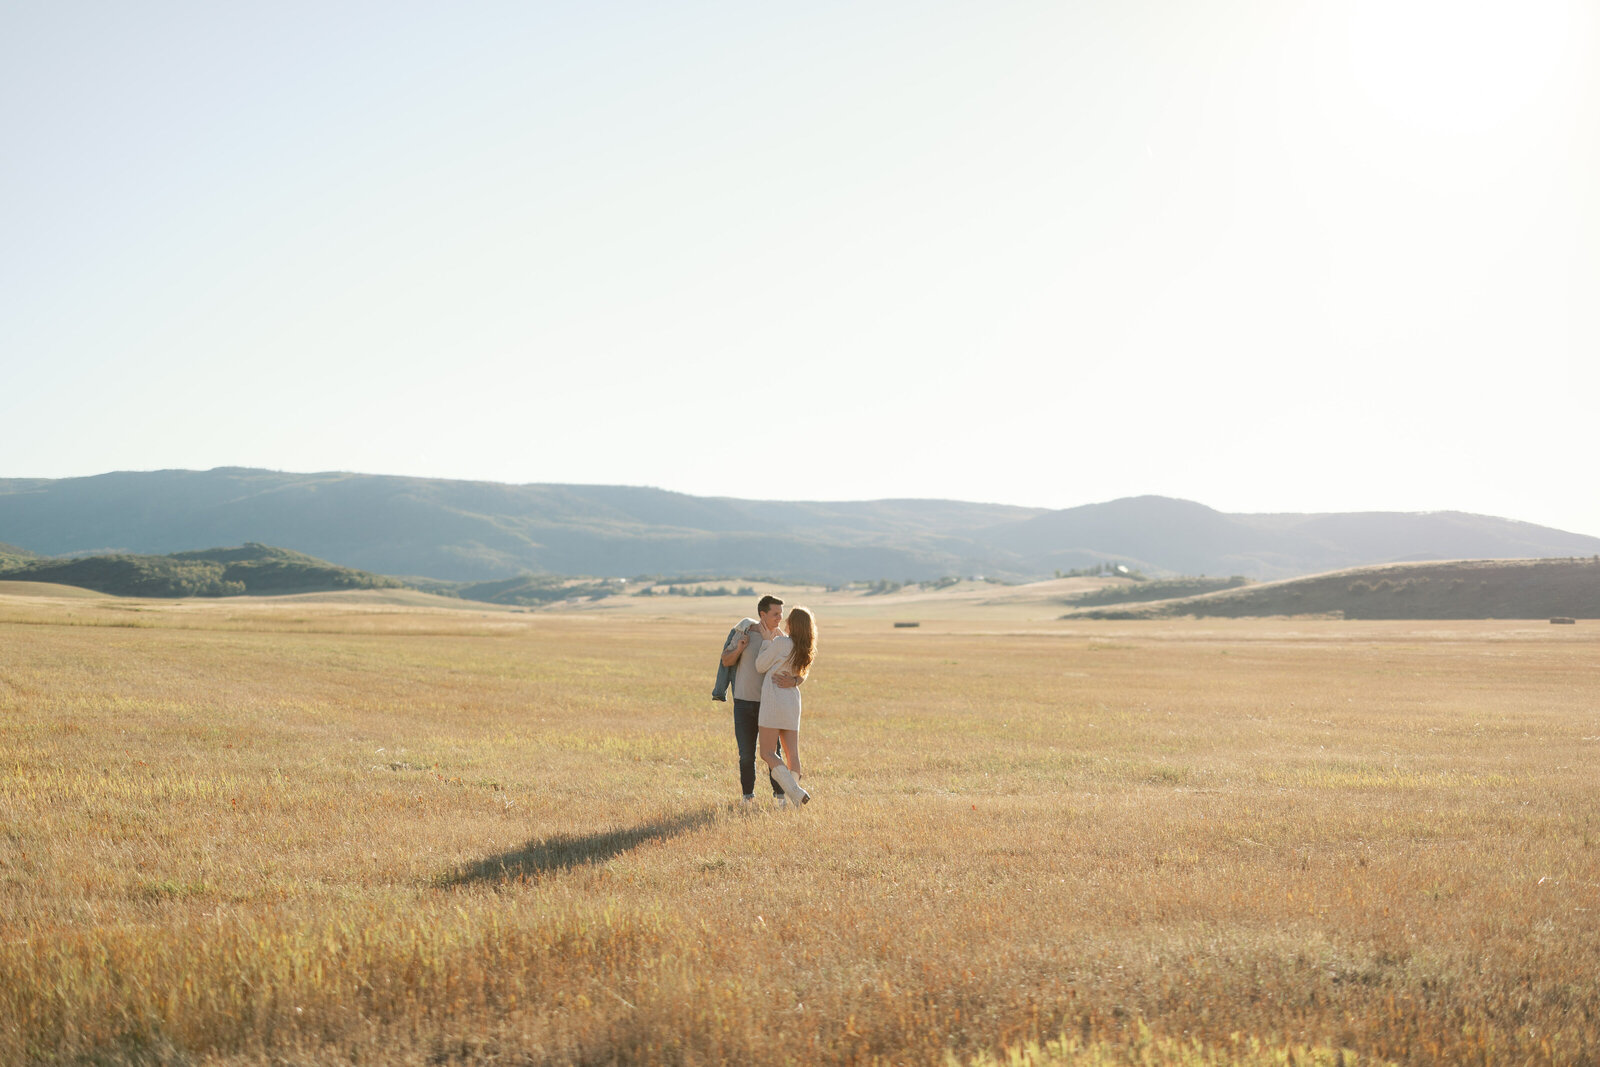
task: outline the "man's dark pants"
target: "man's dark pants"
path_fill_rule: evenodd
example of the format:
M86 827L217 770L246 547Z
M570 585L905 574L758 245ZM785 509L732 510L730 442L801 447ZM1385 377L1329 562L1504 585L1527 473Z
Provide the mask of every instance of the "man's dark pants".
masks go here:
M760 702L733 698L734 725L739 756L739 770L742 793L746 796L753 796L754 792L759 730L759 714ZM775 798L783 796L782 788L771 777L769 769L769 780ZM777 755L782 757L781 744Z

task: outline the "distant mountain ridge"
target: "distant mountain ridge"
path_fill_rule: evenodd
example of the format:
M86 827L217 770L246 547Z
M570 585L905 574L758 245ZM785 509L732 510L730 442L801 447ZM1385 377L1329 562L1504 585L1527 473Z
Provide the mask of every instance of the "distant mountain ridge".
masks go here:
M922 580L967 573L1022 581L1103 562L1123 563L1148 574L1237 574L1256 579L1282 578L1366 564L1435 559L1588 556L1600 553L1600 539L1510 520L1455 512L1229 515L1190 501L1145 496L1058 510L940 500L785 502L698 497L651 488L479 482L331 472L305 474L220 467L209 471L119 472L73 479L0 479L0 541L49 557L101 552L167 554L247 541L286 546L345 567L389 575L483 582L526 574L616 576L756 576L832 583L868 579Z

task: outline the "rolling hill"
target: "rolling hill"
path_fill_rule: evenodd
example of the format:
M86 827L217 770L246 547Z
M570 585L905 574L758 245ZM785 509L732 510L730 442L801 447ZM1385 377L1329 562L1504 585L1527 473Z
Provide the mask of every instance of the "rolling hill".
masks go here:
M55 557L96 552L161 555L245 542L285 545L338 565L375 573L464 582L493 582L528 575L659 576L758 576L832 583L872 579L923 580L962 574L1029 580L1109 560L1152 574L1235 575L1268 580L1364 564L1426 559L1585 556L1600 553L1600 539L1509 520L1461 513L1415 514L1231 515L1192 502L1147 496L1057 510L935 500L784 502L697 497L650 488L475 482L342 473L297 474L236 467L206 471L121 472L73 479L0 479L0 540Z
M22 564L38 558L38 554L8 544L0 543L0 571L12 566Z
M1179 617L1247 617L1310 615L1363 619L1547 619L1553 617L1600 618L1600 557L1570 559L1484 560L1397 564L1360 568L1149 602L1075 608L1062 618L1143 619Z
M293 551L257 544L248 544L239 548L195 551L159 556L120 554L96 555L64 560L34 558L0 566L0 580L65 585L121 596L162 597L264 595L350 589L398 588L403 584L392 578L348 569Z
M0 592L27 592L40 595L42 590L74 589L118 596L153 598L299 595L381 590L398 602L419 602L437 605L463 601L509 606L540 606L562 601L580 601L624 591L613 581L526 575L517 578L475 583L420 579L408 581L334 565L299 552L253 543L235 548L216 548L157 556L108 553L65 559L46 559L26 554L0 558Z

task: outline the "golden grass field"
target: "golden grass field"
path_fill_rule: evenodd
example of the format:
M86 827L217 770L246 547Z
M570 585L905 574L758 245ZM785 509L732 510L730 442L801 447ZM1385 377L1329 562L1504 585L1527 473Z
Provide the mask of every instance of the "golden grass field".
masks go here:
M174 603L54 597L35 587L0 599L0 1063L389 1064L1595 1063L1600 1056L1600 630L1593 624L1275 620L1061 622L1050 595L959 590L946 598L814 596L822 636L801 736L812 803L800 812L739 809L730 706L708 700L717 649L743 601L617 598L589 611L472 610L370 595Z

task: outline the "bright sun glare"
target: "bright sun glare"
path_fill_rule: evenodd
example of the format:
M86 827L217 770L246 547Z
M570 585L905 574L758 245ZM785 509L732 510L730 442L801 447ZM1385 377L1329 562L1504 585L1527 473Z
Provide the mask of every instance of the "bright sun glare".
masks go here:
M1558 73L1572 38L1574 13L1567 0L1362 0L1350 11L1350 52L1355 80L1376 106L1400 122L1427 134L1469 134L1498 127L1536 106Z

